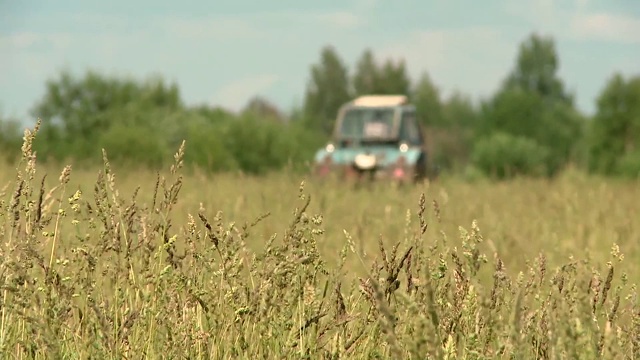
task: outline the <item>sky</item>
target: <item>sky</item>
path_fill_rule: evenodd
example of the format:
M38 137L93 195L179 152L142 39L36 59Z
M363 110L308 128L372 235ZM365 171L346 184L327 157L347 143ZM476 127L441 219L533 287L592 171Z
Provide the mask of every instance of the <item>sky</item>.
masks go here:
M82 0L0 0L0 114L31 122L30 109L44 94L46 81L66 69L79 76L89 69L116 76L133 76L141 80L156 74L178 84L184 101L190 105L208 104L238 111L254 96L261 95L286 111L302 103L311 65L318 62L322 46L333 45L350 71L365 49L370 48L378 59L404 59L413 81L426 71L446 98L454 91L466 93L476 101L491 96L514 65L519 45L533 32L554 37L560 61L559 75L576 98L578 108L589 115L594 112L596 98L615 71L627 76L640 74L640 1L552 0L517 1L513 0L397 0L393 2L378 0L268 1L250 0L218 1L118 0L104 1Z

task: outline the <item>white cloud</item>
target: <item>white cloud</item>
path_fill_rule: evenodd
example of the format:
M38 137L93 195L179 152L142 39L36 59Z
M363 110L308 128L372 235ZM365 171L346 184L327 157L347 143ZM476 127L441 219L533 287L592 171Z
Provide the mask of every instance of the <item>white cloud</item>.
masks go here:
M212 104L221 106L229 109L233 111L237 111L241 109L251 97L258 95L267 90L278 81L278 76L274 74L263 74L253 77L248 77L234 81L220 88L214 95L212 99Z
M57 50L65 50L69 47L100 43L107 40L110 49L106 52L113 53L118 46L117 43L130 44L134 41L160 33L164 33L168 36L180 39L204 39L225 42L232 42L242 40L265 40L282 34L281 30L294 23L298 23L317 28L318 26L335 30L351 30L366 23L365 18L355 11L330 11L326 12L310 11L277 11L238 15L195 16L191 18L179 18L171 16L159 16L145 22L131 23L124 16L99 16L89 13L68 14L58 21L74 28L81 27L86 30L82 32L67 30L52 33L46 32L26 31L0 35L0 50L14 52L39 46L53 47Z
M31 46L39 40L39 34L32 32L22 32L3 37L2 45L6 44L9 46L19 48L27 48Z
M335 11L323 12L311 11L307 12L301 11L277 11L275 12L264 12L251 14L208 16L181 19L169 18L158 19L157 23L162 29L186 38L204 38L218 40L228 40L233 41L241 39L266 39L270 33L284 25L289 26L294 23L299 23L308 26L321 26L336 29L354 29L366 23L364 18L351 11Z
M72 68L76 72L84 72L87 67L116 70L118 64L127 64L126 57L130 59L135 52L140 50L143 44L148 43L150 33L142 31L135 31L127 34L103 32L87 33L55 32L50 33L27 31L13 33L0 36L0 53L5 54L0 59L0 67L6 70L0 76L0 85L10 87L18 79L26 80L40 85L49 77L53 76L62 68ZM139 60L141 56L137 56L135 60Z
M376 8L380 1L376 0L353 0L353 8L359 12L374 10L372 9Z
M192 19L177 19L171 18L167 19L163 19L158 22L159 26L173 35L177 35L184 38L202 38L225 41L226 40L232 41L240 39L258 39L264 36L264 32L259 29L253 24L247 20L231 16L229 17L207 17Z
M364 20L360 17L350 12L342 11L334 12L320 14L315 17L322 22L324 22L330 26L345 29L350 29L355 28L363 24Z
M272 21L277 21L286 24L299 23L305 26L320 26L332 29L345 30L351 30L362 26L367 23L366 18L360 14L353 11L329 11L325 12L309 11L284 11L269 13L260 13L255 15L255 22L263 21L267 22Z
M16 79L21 79L21 81L40 82L55 69L54 62L64 55L66 50L71 46L73 37L68 34L62 33L41 33L28 31L0 35L0 53L4 55L0 59L0 68L5 69L0 74L0 86L16 87L15 83ZM43 56L42 50L59 55L55 60L48 56Z
M553 0L533 0L526 2L518 2L510 0L505 3L505 9L507 14L521 18L531 23L536 27L542 27L547 28L557 23L561 11L557 8L557 2Z
M534 16L539 19L546 23L552 21L556 18L557 14L556 5L554 0L535 0L531 2L531 10Z
M616 42L628 44L640 44L640 18L636 18L624 15L617 15L605 13L593 13L591 14L581 14L576 16L571 20L570 27L571 33L573 37L583 40L599 40Z
M494 91L512 64L515 46L503 38L500 32L492 28L481 27L476 28L441 30L433 30L416 32L402 40L382 48L376 51L380 58L404 58L412 79L418 79L422 72L427 72L437 85L447 84L441 88L442 93L446 96L455 90L462 90L476 96L486 96Z
M557 38L573 40L589 41L593 40L632 44L640 43L640 17L623 14L616 14L604 12L594 12L589 10L591 0L575 0L568 4L552 0L533 0L525 5L510 1L505 4L505 9L508 14L519 17L530 23L538 31L543 30Z
M0 36L0 49L7 52L25 50L37 45L50 45L59 50L63 50L69 47L73 39L73 35L66 33L43 33L28 31L18 32Z
M586 8L589 4L589 0L575 0L575 6L580 10Z

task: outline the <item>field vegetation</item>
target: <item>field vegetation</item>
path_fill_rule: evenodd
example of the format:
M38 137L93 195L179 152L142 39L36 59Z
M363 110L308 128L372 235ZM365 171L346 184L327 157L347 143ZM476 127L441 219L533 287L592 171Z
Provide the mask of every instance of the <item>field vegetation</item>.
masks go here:
M33 150L34 131L27 131L18 165L2 168L0 271L1 301L0 348L5 359L166 358L245 358L488 359L501 358L632 359L640 357L640 307L636 288L640 275L640 224L632 214L640 213L640 189L636 183L595 178L569 171L552 180L519 178L506 182L467 182L445 177L435 182L402 188L381 184L356 189L340 183L319 182L296 173L281 172L264 177L229 174L214 175L181 168L189 147L183 143L169 168L159 171L120 169L110 164L107 151L103 153L103 167L90 169L39 165Z
M238 113L210 105L185 104L178 87L159 77L145 80L110 77L91 70L80 76L65 71L49 80L31 111L34 122L0 116L0 359L436 359L640 359L640 220L640 76L611 75L597 98L595 114L582 114L558 73L559 62L553 38L532 34L521 43L513 65L492 97L475 102L461 91L445 97L426 71L415 83L409 79L404 62L377 58L367 48L350 70L331 45L321 49L318 63L312 65L302 104L286 113L262 97L253 98ZM309 176L309 160L329 140L338 107L354 97L366 94L404 94L413 102L425 131L431 164L440 175L435 181L402 187L379 183L357 188L333 179L322 181Z

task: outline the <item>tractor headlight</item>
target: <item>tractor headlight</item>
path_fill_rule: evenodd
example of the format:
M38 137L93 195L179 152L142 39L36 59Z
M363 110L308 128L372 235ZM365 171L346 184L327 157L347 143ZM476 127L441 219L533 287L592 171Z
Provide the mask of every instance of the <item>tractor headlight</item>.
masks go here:
M329 143L328 145L327 143L325 150L330 153L331 153L335 150L335 146L331 143Z

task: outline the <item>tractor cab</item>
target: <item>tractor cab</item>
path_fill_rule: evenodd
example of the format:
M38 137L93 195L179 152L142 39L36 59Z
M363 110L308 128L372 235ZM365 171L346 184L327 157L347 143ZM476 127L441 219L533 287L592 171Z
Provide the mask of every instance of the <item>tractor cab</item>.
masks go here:
M407 97L402 95L369 95L359 97L343 105L339 110L330 142L324 148L316 151L315 164L316 173L321 176L336 172L345 176L368 174L375 178L392 178L398 180L415 180L425 176L427 159L423 132L417 121L415 106L409 103Z

